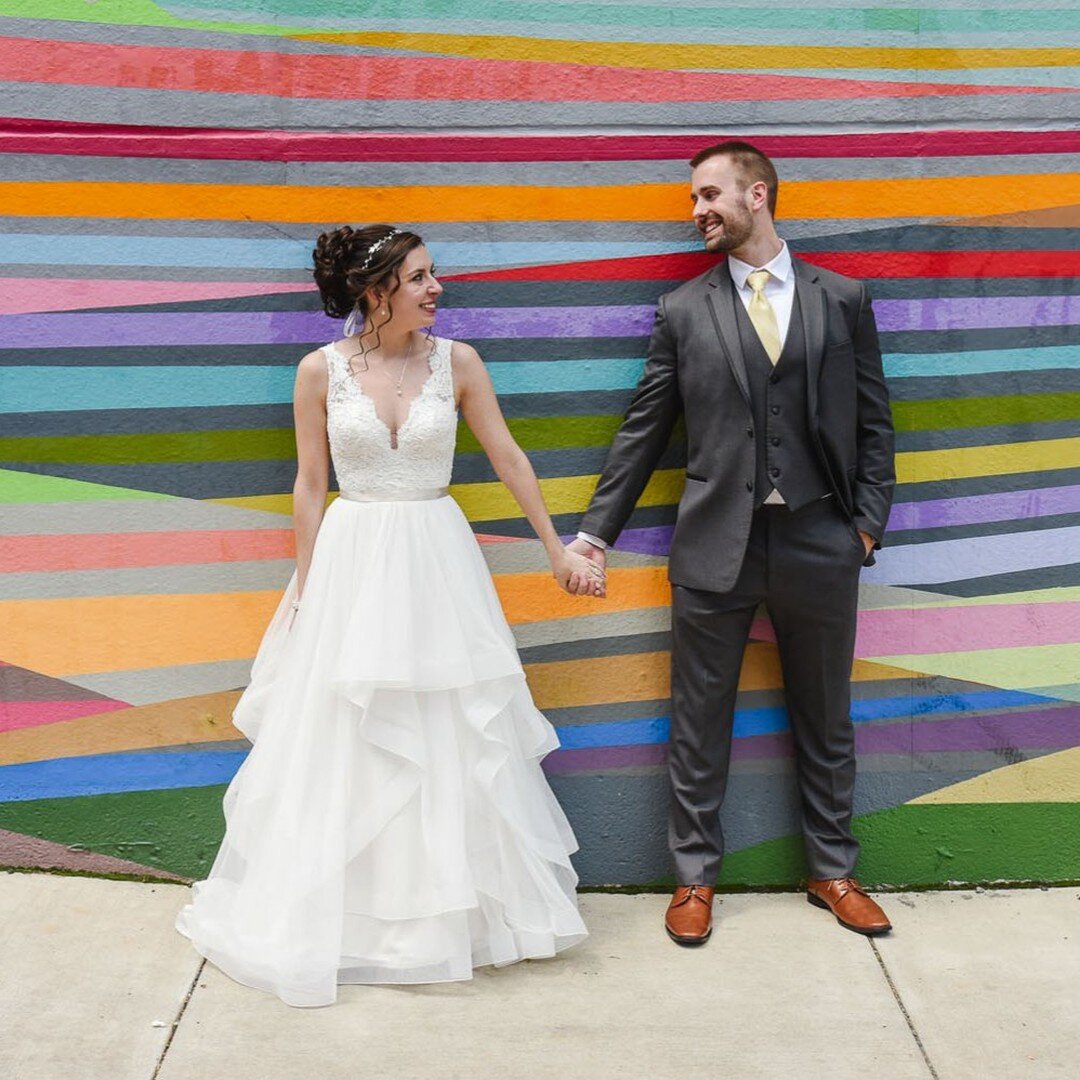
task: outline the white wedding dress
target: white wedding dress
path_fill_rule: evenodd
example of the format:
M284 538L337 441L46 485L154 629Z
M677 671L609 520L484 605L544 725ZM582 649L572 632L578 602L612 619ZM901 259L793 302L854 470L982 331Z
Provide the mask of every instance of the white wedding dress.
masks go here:
M459 507L448 494L457 423L448 340L434 339L428 378L391 446L391 435L335 345L326 346L328 438L342 495L329 506L319 531L300 609L291 624L295 575L267 630L233 720L254 746L224 795L226 833L208 878L196 885L176 924L198 951L235 980L276 994L289 1005L316 1006L334 1003L338 983L413 983L469 979L475 966L552 956L587 936L575 902L574 836L540 768L539 760L558 745L554 731L532 702L512 637L479 546Z

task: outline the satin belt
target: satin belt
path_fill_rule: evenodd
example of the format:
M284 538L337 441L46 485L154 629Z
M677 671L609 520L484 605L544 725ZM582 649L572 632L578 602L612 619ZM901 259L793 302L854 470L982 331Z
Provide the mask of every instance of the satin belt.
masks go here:
M369 503L380 502L421 501L435 500L448 495L448 488L409 489L390 492L350 492L340 491L339 497L348 501Z

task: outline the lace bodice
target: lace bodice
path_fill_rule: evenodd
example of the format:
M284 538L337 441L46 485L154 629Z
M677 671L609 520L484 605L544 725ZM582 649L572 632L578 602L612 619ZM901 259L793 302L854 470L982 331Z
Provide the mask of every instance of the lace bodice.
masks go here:
M391 431L378 415L372 398L365 394L342 352L333 343L322 348L328 365L327 426L331 455L342 494L401 496L411 491L445 488L450 482L456 438L457 418L452 377L450 340L436 338L429 358L430 374L418 395L412 400L407 416L398 429L396 448L392 446Z

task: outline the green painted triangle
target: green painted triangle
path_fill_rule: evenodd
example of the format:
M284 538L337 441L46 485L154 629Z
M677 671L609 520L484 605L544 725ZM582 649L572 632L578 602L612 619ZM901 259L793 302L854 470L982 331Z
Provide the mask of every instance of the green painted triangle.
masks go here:
M0 469L0 504L50 503L107 500L157 500L175 498L170 495L98 484L55 476Z

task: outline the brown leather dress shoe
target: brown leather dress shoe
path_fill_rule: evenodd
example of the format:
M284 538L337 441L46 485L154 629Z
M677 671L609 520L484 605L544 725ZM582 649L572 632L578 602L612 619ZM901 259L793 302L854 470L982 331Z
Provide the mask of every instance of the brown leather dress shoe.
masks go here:
M692 946L704 944L709 938L712 928L712 911L714 888L701 885L692 885L677 887L665 915L665 928L672 940L681 945Z
M869 936L883 934L891 930L891 924L882 909L865 891L854 878L834 879L808 879L807 884L807 899L813 905L830 910L841 925L853 931Z

